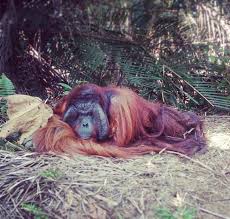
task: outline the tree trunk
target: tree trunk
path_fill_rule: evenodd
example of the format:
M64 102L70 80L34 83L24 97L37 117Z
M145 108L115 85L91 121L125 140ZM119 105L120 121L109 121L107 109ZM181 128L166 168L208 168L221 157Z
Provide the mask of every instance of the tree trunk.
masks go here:
M14 32L17 19L16 18L16 12L14 2L13 0L9 0L6 4L6 6L2 16L0 19L0 74L3 73L9 73L12 69L13 68L10 62L11 59L13 54L13 36L16 36L12 33Z

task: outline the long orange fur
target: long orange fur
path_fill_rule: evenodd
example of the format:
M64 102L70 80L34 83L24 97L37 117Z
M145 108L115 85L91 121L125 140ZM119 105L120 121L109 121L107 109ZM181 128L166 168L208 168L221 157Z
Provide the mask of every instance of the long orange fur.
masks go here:
M65 153L72 155L78 154L89 155L95 155L109 157L120 157L127 158L137 155L146 154L152 152L159 152L164 149L184 153L189 155L193 154L204 147L204 142L201 121L195 126L195 134L181 140L187 130L187 117L176 110L169 107L165 107L158 103L153 103L145 100L129 89L123 88L103 88L88 84L96 91L100 94L111 91L117 94L111 100L109 109L110 121L110 135L112 138L105 142L99 143L94 140L84 140L77 138L71 127L66 123L61 120L64 111L68 105L67 101L77 95L80 88L76 88L68 95L62 99L54 110L55 114L49 121L46 127L40 129L33 135L33 141L38 152L46 152L51 151L58 154ZM156 131L152 134L148 133L146 128L151 128Z

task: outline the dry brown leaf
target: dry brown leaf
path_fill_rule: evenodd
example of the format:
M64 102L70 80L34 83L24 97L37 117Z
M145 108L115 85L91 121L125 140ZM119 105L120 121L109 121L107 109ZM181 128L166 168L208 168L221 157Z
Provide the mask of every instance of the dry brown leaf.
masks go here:
M3 98L6 99L8 108L7 113L9 119L6 123L2 125L0 132L0 137L5 138L11 134L16 132L20 132L21 136L19 141L20 145L23 141L32 136L33 133L38 129L46 125L48 120L53 114L52 109L39 98L26 95L13 95Z

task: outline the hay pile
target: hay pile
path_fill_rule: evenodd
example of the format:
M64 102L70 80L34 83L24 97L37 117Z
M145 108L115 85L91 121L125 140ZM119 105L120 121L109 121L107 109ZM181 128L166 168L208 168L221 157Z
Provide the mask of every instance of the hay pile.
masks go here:
M0 150L0 218L63 218L71 218L75 219L82 218L118 218L185 218L190 215L194 218L230 218L230 118L217 118L213 117L206 120L206 131L209 142L209 151L205 154L197 155L191 159L185 156L177 156L173 154L165 153L158 155L148 155L128 160L78 156L74 159L47 155L37 156L36 154L23 151L17 153ZM168 213L171 217L166 217Z

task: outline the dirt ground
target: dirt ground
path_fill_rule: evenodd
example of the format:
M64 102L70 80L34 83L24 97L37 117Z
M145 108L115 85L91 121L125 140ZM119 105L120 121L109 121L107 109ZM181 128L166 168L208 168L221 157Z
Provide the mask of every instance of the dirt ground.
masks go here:
M230 117L208 117L205 121L205 130L208 141L208 151L204 154L198 154L191 158L167 153L148 155L128 160L78 156L74 159L47 155L38 156L33 153L22 151L17 153L0 150L0 218L67 218L71 219L92 218L114 218L118 219L129 218L151 218L170 219L179 218L183 219L202 218L208 219L217 218L230 218Z

